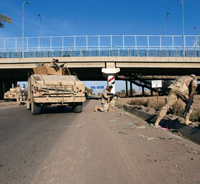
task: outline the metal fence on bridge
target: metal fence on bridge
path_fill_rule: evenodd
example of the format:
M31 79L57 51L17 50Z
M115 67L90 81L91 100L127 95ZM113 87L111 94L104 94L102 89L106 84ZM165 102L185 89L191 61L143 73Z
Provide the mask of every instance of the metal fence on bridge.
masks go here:
M182 35L89 35L83 36L64 36L24 37L24 49L22 46L22 37L0 38L0 58L21 58L24 52L24 57L62 57L73 57L106 56L121 56L128 57L133 56L142 57L180 57L184 55L188 57L200 57L200 35L187 35L184 37L185 41L185 46L183 50L182 42ZM185 49L185 55L183 52Z

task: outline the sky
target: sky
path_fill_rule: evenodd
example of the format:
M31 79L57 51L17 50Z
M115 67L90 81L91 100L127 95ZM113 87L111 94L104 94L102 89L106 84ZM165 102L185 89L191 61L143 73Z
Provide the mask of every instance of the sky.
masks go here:
M25 4L24 10L25 14L25 36L29 37L38 36L41 34L38 13L42 16L43 36L60 36L83 35L165 35L165 20L167 12L170 13L167 19L167 34L172 35L182 35L182 1L172 0L98 0L78 0L74 1L60 0L29 0L29 5ZM21 37L22 33L22 8L23 0L0 0L0 13L8 16L13 19L13 24L8 24L6 23L4 28L0 30L0 38L9 37ZM195 35L200 33L194 26L200 28L200 0L184 0L185 34L188 35ZM116 85L116 92L125 87L125 85L123 81ZM98 85L106 85L106 82L94 82ZM92 85L92 83L88 83L87 85Z

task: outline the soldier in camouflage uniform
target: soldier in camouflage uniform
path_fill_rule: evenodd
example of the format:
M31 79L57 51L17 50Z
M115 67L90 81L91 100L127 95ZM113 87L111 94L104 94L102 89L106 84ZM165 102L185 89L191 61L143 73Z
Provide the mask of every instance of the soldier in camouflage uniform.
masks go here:
M17 100L17 106L20 106L21 105L22 97L22 91L19 84L17 84L17 87L15 89Z
M107 87L104 91L103 89L101 104L102 104L102 108L95 106L95 111L99 111L98 110L102 112L105 112L109 111L110 112L114 112L114 108L113 110L115 104L114 97L113 95L108 95L108 93L110 93L112 89L112 86L107 86Z
M189 76L183 76L176 79L169 87L170 89L171 87L171 91L168 97L167 96L167 101L166 105L162 108L156 121L155 126L158 126L161 120L166 114L169 108L171 108L174 103L180 98L183 102L186 102L187 99L193 99L193 95L196 90L198 84L196 75L193 74ZM192 105L189 113L187 113L185 118L186 120L185 124L187 125L191 124L191 121L189 119L192 112Z

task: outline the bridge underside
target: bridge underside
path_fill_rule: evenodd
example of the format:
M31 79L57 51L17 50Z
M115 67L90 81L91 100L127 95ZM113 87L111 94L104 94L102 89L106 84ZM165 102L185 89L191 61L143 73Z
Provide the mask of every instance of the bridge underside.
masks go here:
M139 84L145 86L150 86L149 81L146 84L144 80L160 79L167 80L175 79L178 75L179 76L183 75L196 74L200 80L200 57L192 58L185 58L169 57L165 58L143 57L59 57L59 63L65 63L69 69L72 74L76 74L80 80L87 81L98 81L107 80L102 73L102 68L116 68L120 69L120 73L116 76L116 80L121 80L130 81L132 85L132 83ZM50 63L52 60L52 58L29 58L19 59L17 58L13 59L9 59L3 58L0 63L0 99L4 98L3 97L3 93L8 90L11 86L19 81L27 81L28 77L28 73L32 71L32 68L36 66L39 63Z
M129 75L133 74L137 74L146 79L174 79L176 76L187 75L194 73L194 74L198 75L200 69L196 68L187 68L183 69L171 68L168 69L164 68L156 68L152 69L142 68L121 68L120 71L119 75L129 76ZM103 77L101 70L103 68L71 68L69 69L71 73L72 74L76 74L80 80L87 81L98 81L105 80L107 79ZM27 81L29 71L30 72L32 72L32 69L1 69L0 76L0 80L4 80L6 79L18 81ZM117 78L116 78L116 80L121 80Z

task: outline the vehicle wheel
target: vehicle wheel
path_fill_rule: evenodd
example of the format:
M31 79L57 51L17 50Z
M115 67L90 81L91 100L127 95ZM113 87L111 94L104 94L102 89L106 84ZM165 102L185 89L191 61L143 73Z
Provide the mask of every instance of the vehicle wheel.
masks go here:
M36 104L33 100L31 103L31 113L34 115L39 115L41 112L41 108L40 104Z
M26 102L27 110L31 110L31 106L30 101L27 100Z
M57 107L59 111L64 112L65 111L65 107L67 106L57 106Z
M77 113L81 113L82 111L82 103L78 103L74 105L76 106L73 107L73 112Z

